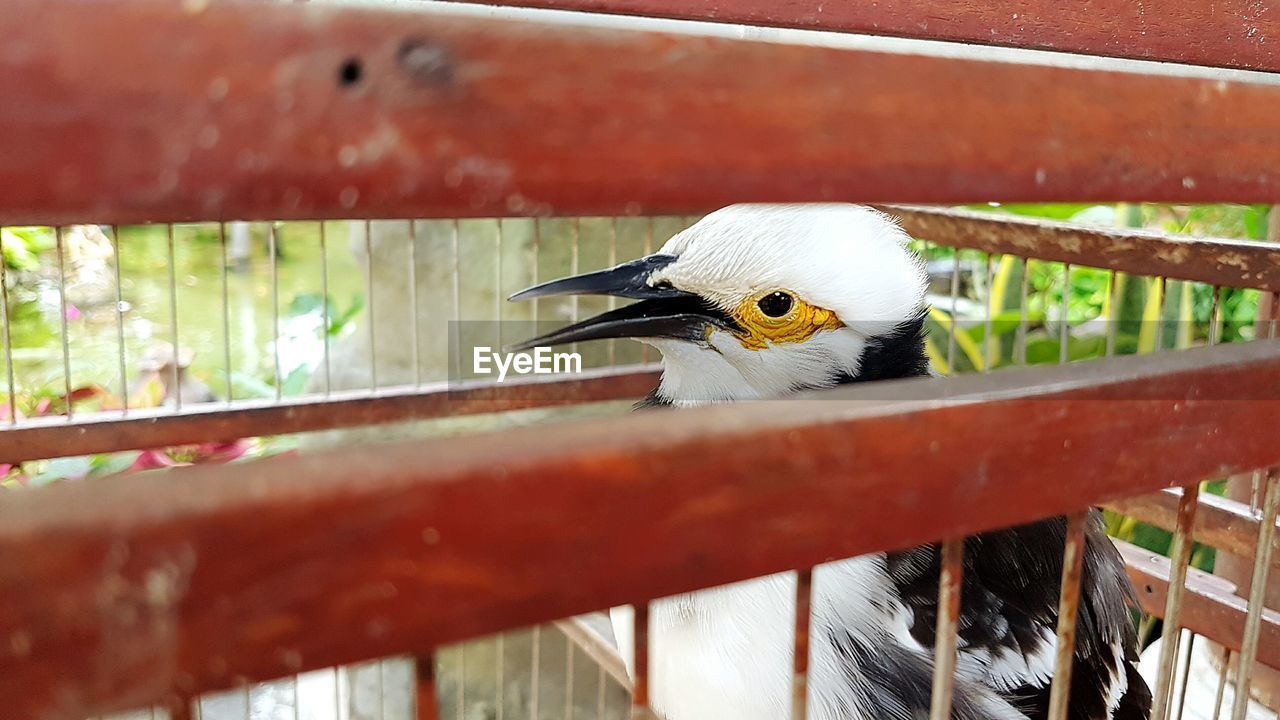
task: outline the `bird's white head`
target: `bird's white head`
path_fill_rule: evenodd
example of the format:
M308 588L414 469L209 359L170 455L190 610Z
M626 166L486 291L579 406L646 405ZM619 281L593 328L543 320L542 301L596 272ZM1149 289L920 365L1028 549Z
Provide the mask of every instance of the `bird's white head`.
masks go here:
M553 281L517 294L512 299L561 294L604 294L640 299L635 303L521 344L528 347L603 338L630 337L655 345L663 354L664 376L653 400L683 405L778 396L799 390L827 387L852 380L919 375L927 371L922 339L923 305L927 277L920 259L908 248L908 235L888 216L867 207L841 204L734 205L715 212L670 239L656 254L604 271Z

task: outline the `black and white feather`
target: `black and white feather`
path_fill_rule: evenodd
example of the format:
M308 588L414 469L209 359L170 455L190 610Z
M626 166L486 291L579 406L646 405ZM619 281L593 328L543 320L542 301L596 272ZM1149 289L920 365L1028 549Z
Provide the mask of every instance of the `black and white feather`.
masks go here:
M666 243L640 277L626 273L626 297L644 297L646 286L665 299L628 315L645 319L635 327L663 327L663 332L638 337L663 352L662 381L641 406L679 406L773 397L846 383L928 375L924 346L925 275L921 261L909 250L905 233L888 217L868 208L846 205L746 205L716 211ZM923 720L929 715L940 554L935 544L902 551L874 554L819 566L813 576L809 705L814 720ZM658 601L651 607L651 692L655 709L668 720L776 720L790 716L795 576L783 574ZM1066 521L1057 518L971 537L966 541L953 719L958 720L1038 720L1047 716ZM1120 556L1104 533L1096 511L1089 520L1069 710L1070 720L1145 720L1151 695L1137 672L1137 638L1129 613L1131 594ZM774 289L836 314L840 326L759 345L743 342L742 304ZM706 316L695 332L670 332L671 322L655 323L653 317L674 294L686 296L681 318L702 303ZM631 612L615 608L614 624L624 658L631 658Z

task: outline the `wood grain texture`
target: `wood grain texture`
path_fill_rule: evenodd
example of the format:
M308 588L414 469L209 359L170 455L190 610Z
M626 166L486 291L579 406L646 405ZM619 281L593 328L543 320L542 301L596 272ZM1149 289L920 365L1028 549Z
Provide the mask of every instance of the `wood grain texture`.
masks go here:
M1255 0L1170 0L1158 3L1138 3L1131 0L1092 0L1088 2L1059 2L1055 0L1025 0L921 2L917 0L878 0L874 2L811 0L506 0L497 4L821 30L832 30L1038 49L1272 71L1280 70L1280 53L1274 40L1280 36L1280 14L1273 5Z
M464 638L872 551L972 533L1280 461L1272 431L1280 417L1280 342L1257 343L950 379L889 382L833 390L815 398L636 414L613 421L550 425L461 438L358 448L217 467L208 466L10 493L0 512L0 673L0 702L20 717L72 718L146 704L173 693L194 693L375 656L414 653Z
M1245 559L1253 558L1257 545L1259 522L1247 504L1201 492L1193 529L1193 537L1197 541ZM1181 490L1176 488L1145 496L1118 499L1107 504L1107 508L1171 531L1174 527ZM1280 564L1279 560L1272 564Z
M177 3L164 0L8 0L5 19L25 32L6 49L0 94L0 224L39 223L536 215L688 214L739 201L968 202L986 200L1280 201L1280 86L1161 74L1142 74L870 50L748 42L725 36L655 33L465 16L428 6L384 8L272 3Z

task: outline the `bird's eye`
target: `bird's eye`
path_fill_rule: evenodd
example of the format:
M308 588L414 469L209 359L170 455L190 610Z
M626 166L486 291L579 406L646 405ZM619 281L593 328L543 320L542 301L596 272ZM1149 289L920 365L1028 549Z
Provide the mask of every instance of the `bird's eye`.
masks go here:
M777 318L782 317L791 311L794 303L792 296L784 292L778 291L769 294L759 299L757 305L761 312L768 317Z

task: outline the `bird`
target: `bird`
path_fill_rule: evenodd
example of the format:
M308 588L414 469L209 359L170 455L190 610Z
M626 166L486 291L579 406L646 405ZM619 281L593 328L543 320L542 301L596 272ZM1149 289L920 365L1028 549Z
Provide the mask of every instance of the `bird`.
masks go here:
M854 383L932 375L925 347L927 272L895 219L873 208L849 204L740 204L717 210L669 239L656 253L608 269L544 283L512 295L512 300L567 294L601 294L637 301L521 343L519 349L611 338L632 338L653 346L661 353L662 373L657 387L637 406L645 411L774 398ZM808 708L816 720L922 720L929 717L941 552L937 543L822 564L813 571ZM1057 638L1055 631L1067 520L1061 516L966 538L952 720L1039 720L1047 717ZM666 720L773 720L789 716L796 574L780 574L658 600L650 605L651 703ZM1070 720L1146 720L1152 695L1137 671L1138 639L1129 609L1136 603L1118 551L1106 535L1097 509L1088 514L1078 626L1068 703ZM630 662L634 641L628 608L611 611L620 653Z

